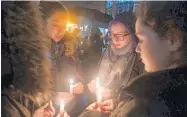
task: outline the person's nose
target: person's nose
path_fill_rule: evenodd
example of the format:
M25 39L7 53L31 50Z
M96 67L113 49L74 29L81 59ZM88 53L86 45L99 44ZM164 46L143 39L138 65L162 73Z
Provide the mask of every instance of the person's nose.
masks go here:
M140 44L138 42L138 45L136 47L136 52L139 53L140 53Z

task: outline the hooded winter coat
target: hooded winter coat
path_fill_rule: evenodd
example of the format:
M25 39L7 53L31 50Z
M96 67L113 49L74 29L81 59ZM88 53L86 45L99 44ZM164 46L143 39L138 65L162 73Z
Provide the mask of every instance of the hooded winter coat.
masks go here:
M47 102L51 97L51 82L50 65L50 61L48 58L48 54L49 50L47 49L50 44L50 42L46 37L43 31L42 26L43 23L41 19L41 15L37 7L34 2L24 2L12 1L8 2L4 1L2 3L2 26L3 34L2 32L3 37L9 45L10 50L10 54L13 68L13 82L11 88L7 88L2 91L1 102L2 100L2 117L31 117L33 113L32 112Z
M187 115L187 95L186 91L187 87L187 80L186 75L187 77L186 69L187 71L187 65L184 65L177 68L173 68L160 71L152 73L147 73L134 79L123 91L121 94L121 100L117 107L110 116L111 117L186 117Z

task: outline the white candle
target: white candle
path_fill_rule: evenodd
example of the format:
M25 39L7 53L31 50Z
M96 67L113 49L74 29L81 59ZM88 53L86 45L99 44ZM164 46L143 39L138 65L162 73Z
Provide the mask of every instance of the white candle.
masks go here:
M97 93L96 91L97 95L96 93L97 97L97 103L101 103L102 101L102 91L99 80L101 78L97 77L96 80L96 89Z
M99 77L97 77L96 80L96 88L99 89L100 87Z
M74 86L74 82L71 78L70 83L70 92L72 95L72 89Z
M64 111L65 105L64 100L61 100L60 105L60 111Z
M98 89L97 96L97 102L99 105L102 101L102 93L101 89Z

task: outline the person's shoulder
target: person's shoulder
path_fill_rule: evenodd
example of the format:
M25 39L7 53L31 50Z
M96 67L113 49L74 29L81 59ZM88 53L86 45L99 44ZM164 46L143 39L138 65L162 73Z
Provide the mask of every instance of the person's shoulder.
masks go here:
M151 94L151 92L162 90L164 88L170 87L171 82L172 83L176 85L177 85L177 83L183 84L187 81L184 76L185 76L186 72L185 74L186 67L182 67L184 68L179 68L167 69L156 72L144 73L137 77L131 80L126 88L126 90L130 90L131 92L132 93L138 96L147 96L144 94ZM183 81L185 82L182 82Z
M120 102L117 107L112 113L109 117L116 117L120 116L127 117L148 117L147 109L147 105L149 101L143 101L138 99L138 100L135 98L132 99L127 101L122 100L124 101L120 101Z
M24 106L22 102L19 102L24 100L22 100L18 101L17 99L17 95L20 95L18 96L22 95L22 93L12 90L14 89L7 89L9 88L5 89L1 92L1 101L3 106L2 107L2 111L1 109L3 117L30 117L31 114L28 109Z
M72 40L71 41L75 39L76 37L72 34L68 32L65 32L64 38L66 39L64 40L70 40L68 41Z
M1 93L1 101L3 106L2 107L2 111L1 109L2 113L2 116L5 117L21 117L20 113L19 112L14 105L11 100L12 100L10 96L4 91Z

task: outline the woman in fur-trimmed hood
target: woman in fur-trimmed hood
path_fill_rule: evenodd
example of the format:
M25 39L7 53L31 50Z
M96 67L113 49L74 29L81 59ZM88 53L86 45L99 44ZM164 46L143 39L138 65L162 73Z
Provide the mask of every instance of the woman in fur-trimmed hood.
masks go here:
M50 62L48 58L48 46L50 41L46 37L44 32L42 28L42 21L40 17L40 13L36 5L32 2L20 2L16 1L16 2L10 1L12 2L2 2L2 38L8 43L10 51L11 60L13 68L13 82L10 88L5 89L2 93L2 117L28 117L33 116L33 112L44 104L45 104L49 101L51 94L51 80L50 67Z

